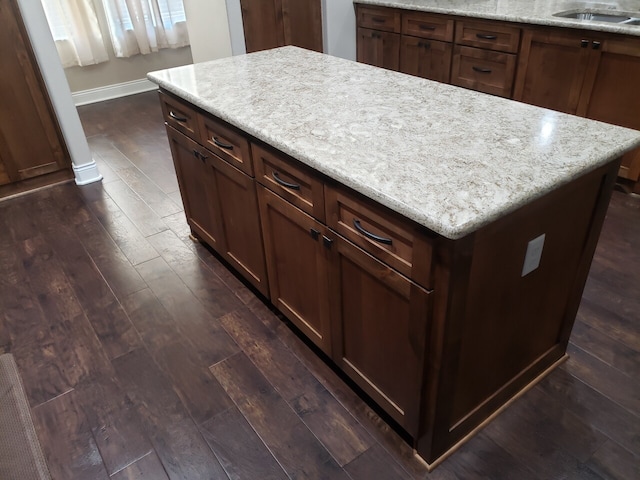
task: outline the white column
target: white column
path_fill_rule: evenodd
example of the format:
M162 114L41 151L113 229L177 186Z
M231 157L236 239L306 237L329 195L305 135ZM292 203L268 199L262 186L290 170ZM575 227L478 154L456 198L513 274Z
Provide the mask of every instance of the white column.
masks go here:
M17 0L29 38L59 124L72 161L77 184L82 185L98 181L102 179L95 162L92 157L72 96L47 23L43 8L39 0Z

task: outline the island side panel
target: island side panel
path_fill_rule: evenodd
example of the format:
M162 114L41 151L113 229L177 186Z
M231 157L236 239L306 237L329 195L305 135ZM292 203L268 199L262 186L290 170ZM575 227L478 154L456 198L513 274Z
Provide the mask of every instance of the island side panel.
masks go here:
M418 452L430 463L434 461L563 356L573 324L613 187L619 162L615 161L554 191L475 233L469 270L462 275L468 283L458 282L450 286L447 309L447 322L441 335L442 356L439 362L439 378L433 376L428 380L432 390L437 392L434 405L425 404L423 419L424 435L417 440ZM521 276L528 242L543 234L545 240L539 267L527 275ZM436 305L434 320L438 319L437 310L444 307ZM433 416L429 422L429 409Z

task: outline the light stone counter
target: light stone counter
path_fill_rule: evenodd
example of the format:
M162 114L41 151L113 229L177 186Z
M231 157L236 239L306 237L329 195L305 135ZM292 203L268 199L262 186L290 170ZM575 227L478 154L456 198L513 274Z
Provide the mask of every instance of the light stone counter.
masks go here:
M555 13L587 9L594 12L605 12L612 10L625 13L631 17L640 17L640 0L602 0L598 1L562 0L354 0L355 3L399 8L411 10L498 20L531 24L576 28L640 36L640 25L621 25L613 23L588 21L558 17L554 16Z
M572 116L293 47L283 48L149 73L148 78L162 87L340 182L444 236L452 239L461 238L507 213L640 145L640 132Z

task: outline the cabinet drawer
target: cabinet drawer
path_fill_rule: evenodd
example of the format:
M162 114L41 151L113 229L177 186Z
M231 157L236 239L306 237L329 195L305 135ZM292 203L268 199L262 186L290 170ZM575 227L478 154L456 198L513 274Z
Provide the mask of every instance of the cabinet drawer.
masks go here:
M491 22L484 22L461 20L456 21L455 42L457 44L478 47L493 50L512 53L517 53L520 39L520 29L514 27L502 25Z
M453 47L451 43L444 42L433 40L427 40L415 37L403 35L401 41L400 71L412 75L441 82L448 83L450 78L450 71Z
M338 186L325 186L327 221L328 226L372 255L426 288L431 288L431 269L432 247L430 239L411 222L367 199Z
M160 100L164 118L166 123L194 140L199 141L198 115L192 107L175 98L160 92Z
M453 41L454 27L454 20L442 15L437 15L415 12L417 13L407 13L402 16L402 34L442 41L449 42Z
M252 144L256 173L256 180L269 189L276 193L308 214L323 222L325 218L324 203L324 189L323 182L308 168L296 161L287 157L282 153L256 144Z
M235 167L244 172L248 175L253 176L254 172L251 157L251 152L247 138L241 133L229 125L221 121L205 115L199 115L200 142L209 149Z
M391 32L400 33L401 29L401 16L398 11L388 8L357 7L357 18L358 26L366 28Z
M451 77L451 83L460 86L483 92L510 98L514 79L516 60L516 55L512 54L494 52L470 47L455 46L453 57Z

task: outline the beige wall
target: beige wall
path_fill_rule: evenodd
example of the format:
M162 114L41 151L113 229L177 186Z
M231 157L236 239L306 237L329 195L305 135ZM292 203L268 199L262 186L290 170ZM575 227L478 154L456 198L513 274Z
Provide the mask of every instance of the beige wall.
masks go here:
M109 54L110 60L101 64L83 67L72 67L65 69L65 74L72 92L76 92L146 78L146 72L193 63L190 47L175 49L164 49L158 52L146 55L137 55L127 58L117 58L114 53L107 27L107 20L101 2L93 0L106 47Z

